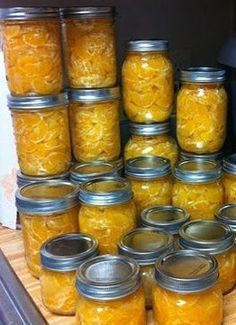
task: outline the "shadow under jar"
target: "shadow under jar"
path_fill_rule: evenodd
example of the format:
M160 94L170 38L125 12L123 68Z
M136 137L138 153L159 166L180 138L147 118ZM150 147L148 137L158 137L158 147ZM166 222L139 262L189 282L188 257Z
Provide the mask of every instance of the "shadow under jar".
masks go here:
M223 169L223 176L224 194L224 202L227 203L236 203L236 154L232 154L225 157L224 157L222 165Z
M221 162L223 158L224 153L223 151L219 151L214 153L208 154L195 154L183 151L181 151L180 154L180 160L190 160L203 161L208 160L215 162Z
M20 216L20 222L22 227L22 231L24 247L24 251L27 264L30 271L35 277L39 277L41 273L40 256L40 248L45 241L59 235L71 232L78 232L78 211L79 207L78 196L79 187L67 181L57 181L47 181L34 184L26 185L16 191L16 206Z
M54 176L48 176L42 177L44 176L38 177L28 176L20 172L22 171L18 170L17 171L17 182L18 188L22 187L22 186L34 183L45 181L55 180L59 181L64 180L69 180L69 177L70 173L68 172Z

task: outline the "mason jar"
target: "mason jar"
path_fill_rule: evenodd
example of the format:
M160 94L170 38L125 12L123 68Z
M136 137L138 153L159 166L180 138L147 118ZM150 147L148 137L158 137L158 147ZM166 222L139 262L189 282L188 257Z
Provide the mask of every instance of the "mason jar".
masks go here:
M172 194L172 183L171 168L169 160L165 159L161 157L151 156L153 157L139 157L132 159L127 160L125 167L125 174L131 183L132 190L134 194L134 199L137 209L140 215L142 210L148 207L155 205L160 204L160 205L171 204Z
M203 253L189 250L183 250L170 253L157 260L155 267L155 273L156 285L153 290L153 305L154 325L194 324L195 325L221 325L223 320L223 299L221 290L217 286L218 273L217 262L214 257Z
M216 162L221 162L223 157L223 151L219 151L214 153L206 154L195 154L183 151L181 151L180 154L180 160L202 160L200 161L208 160Z
M119 253L134 259L139 264L143 281L143 285L145 294L146 308L152 308L152 291L154 283L154 266L156 261L161 255L166 253L174 249L174 239L172 235L164 231L156 229L144 228L137 228L133 230L124 234L120 239L118 245Z
M64 180L68 180L69 178L69 172L67 172L54 176L48 176L42 177L44 176L38 177L28 176L24 174L19 170L18 169L16 173L17 179L17 184L19 188L25 185L44 181L57 180L59 181Z
M60 174L68 171L71 161L71 154L69 126L67 106L68 102L67 97L65 93L61 93L57 95L37 97L8 97L8 105L11 111L12 118L15 137L18 160L21 172L29 176L51 176Z
M96 178L80 185L79 199L81 206L79 213L79 228L81 232L89 234L93 236L98 240L99 246L99 250L101 254L113 253L117 253L117 245L121 236L127 231L134 229L137 224L137 212L135 204L133 200L133 195L130 184L125 178L118 177L104 177Z
M118 255L107 255L95 257L83 263L77 273L76 286L78 293L76 316L75 325L87 324L106 325L116 324L135 325L146 325L145 300L142 284L140 269L136 261L127 257Z
M236 204L223 204L218 210L215 215L216 220L225 224L230 227L235 237L236 237Z
M91 7L73 7L61 8L61 13L63 21L65 62L67 69L67 76L69 87L74 88L98 88L114 86L116 82L117 73L116 68L116 57L115 34L114 27L115 7Z
M231 229L226 225L222 223L217 221L196 220L187 223L181 227L179 233L180 237L179 242L181 248L186 249L190 249L214 255L218 263L219 271L219 283L218 285L224 294L230 291L234 286L236 282L236 263L235 246L233 233Z
M120 155L120 139L119 116L119 90L118 86L113 88L99 89L69 89L70 111L70 121L73 151L74 156L76 160L84 162L100 160L107 161L116 160Z
M177 136L178 142L182 150L193 153L201 154L217 152L222 149L226 136L227 104L227 95L223 83L225 79L225 71L220 69L205 67L197 67L184 70L182 70L180 77L182 84L177 96Z
M16 195L16 206L20 216L20 221L22 229L24 248L24 253L29 270L35 277L39 277L41 273L40 256L40 248L44 242L53 237L66 233L78 231L78 195L79 187L67 181L54 181L47 181L26 185L17 190Z
M41 294L43 303L46 307L48 309L53 313L61 315L74 315L76 307L77 294L75 286L76 275L76 271L82 263L91 258L98 255L98 243L94 238L86 234L76 233L70 233L58 236L51 239L44 243L40 250L42 273L40 277Z
M166 122L156 123L147 124L135 123L130 122L129 126L129 130L131 134L130 138L126 144L124 150L124 159L126 160L137 157L142 156L158 156L169 159L173 168L178 159L178 147L176 141L169 135L170 127L169 121Z
M218 208L223 204L224 196L223 186L221 182L221 178L222 172L220 164L212 161L200 161L191 160L187 161L183 161L176 164L174 174L175 180L172 193L172 204L186 210L190 215L190 219L214 219L214 215Z
M12 95L17 96L24 96L47 95L57 94L63 90L62 48L61 47L61 32L58 8L39 8L16 7L10 8L0 9L0 24L6 74L6 78L8 83L8 87Z
M172 111L174 98L174 86L173 65L168 54L168 40L130 40L127 45L127 54L122 69L122 80L123 90L124 110L128 117L132 122L145 123L161 122L167 120L170 116Z
M225 197L224 198L224 202L227 203L236 203L236 154L232 154L225 157L224 157L222 165L223 167L223 177L224 193Z

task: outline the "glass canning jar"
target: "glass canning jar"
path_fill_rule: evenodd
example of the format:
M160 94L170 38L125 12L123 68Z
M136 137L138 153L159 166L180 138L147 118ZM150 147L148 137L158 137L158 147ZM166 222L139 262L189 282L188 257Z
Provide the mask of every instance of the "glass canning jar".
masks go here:
M35 277L39 277L41 272L40 259L40 248L45 241L51 238L65 233L78 231L78 195L79 187L67 181L54 181L47 181L26 185L17 190L16 195L16 206L19 213L22 230L24 246L24 251L27 264L30 271Z
M223 151L219 151L214 153L206 154L195 154L183 151L181 151L180 154L180 160L197 160L203 161L208 160L216 162L221 162L223 157Z
M76 320L75 324L80 325L88 325L92 324L101 325L121 324L130 325L146 325L145 300L141 278L140 269L136 261L127 257L119 255L106 255L93 258L83 263L77 273L76 286L78 293Z
M59 93L63 88L62 52L61 43L61 32L58 8L36 8L16 7L12 8L1 9L0 14L0 25L2 37L6 76L9 89L12 95L17 96L48 95Z
M113 88L99 89L85 89L69 90L70 110L70 118L73 152L74 156L76 160L86 162L99 160L110 161L119 158L120 152L120 140L119 117L119 90L118 86Z
M139 215L142 210L148 207L159 204L171 204L172 192L172 183L171 168L169 160L165 159L166 158L151 156L153 157L139 157L132 159L126 160L125 170L125 174L131 183L132 190L134 194L134 199Z
M213 153L222 149L225 140L226 134L227 104L227 95L223 85L225 78L225 71L220 69L205 67L197 67L195 68L191 68L181 71L181 77L182 85L177 96L177 134L178 142L182 150L189 152L202 154L207 153Z
M184 161L177 163L174 172L175 180L172 193L172 204L182 208L189 212L190 216L190 219L214 219L214 214L219 207L219 206L223 204L224 197L223 186L221 182L221 176L222 172L220 164L212 161L200 161L190 160L188 161Z
M98 240L99 246L99 250L101 254L113 253L117 253L117 244L122 234L135 228L137 224L137 212L135 204L133 200L133 195L130 184L125 178L118 177L104 177L97 178L80 185L79 199L81 204L81 207L79 213L79 227L81 232L90 234Z
M40 278L41 292L43 303L52 313L63 315L75 315L77 294L75 286L76 276L76 271L84 261L88 260L88 259L98 255L98 243L94 238L88 235L84 234L69 233L69 234L62 235L49 240L43 244L40 251L42 270Z
M236 237L236 204L223 204L218 210L215 215L216 220L217 220L225 224L230 227L233 232L235 237Z
M123 64L122 71L123 96L124 102L124 110L130 120L134 122L144 123L157 122L161 122L167 120L170 116L172 111L174 96L174 85L173 66L168 54L168 40L132 40L128 42L127 51L127 55Z
M236 203L236 154L232 154L225 157L224 157L222 165L223 167L223 176L224 194L224 202L227 203Z
M174 249L174 240L173 236L165 231L147 228L137 228L133 230L124 234L121 238L118 244L119 253L134 259L139 264L143 281L143 285L145 294L146 308L152 308L152 290L154 283L154 266L156 261L161 255L170 251Z
M125 160L141 156L160 156L166 158L170 160L172 167L177 162L178 158L178 147L176 142L169 134L170 126L169 122L147 124L133 123L131 122L129 125L129 129L132 135L126 144L124 150L124 156Z
M64 180L68 180L69 178L69 172L65 172L65 173L54 176L48 176L42 177L44 176L38 177L28 176L23 174L20 170L17 170L17 184L19 188L25 185L44 181L57 180L59 181Z
M64 46L65 57L65 61L67 69L67 76L69 87L76 88L98 88L114 86L116 83L116 77L117 73L116 68L116 55L115 36L114 25L115 7L69 7L67 8L61 8L61 15L62 13L65 47Z
M191 221L182 226L179 232L180 237L179 242L181 248L186 249L190 249L214 255L218 263L219 273L219 281L218 285L224 294L231 290L234 286L236 282L236 259L234 237L230 227L220 222L211 220L210 221L202 220L194 220L196 221Z
M170 253L157 260L155 267L155 273L156 285L153 289L153 303L154 325L177 325L181 324L208 325L221 325L223 320L223 299L221 290L216 285L218 277L217 261L212 256L198 252L189 250L183 250Z
M57 95L37 97L8 97L8 105L11 111L16 142L17 155L20 168L23 173L30 176L50 176L60 174L65 172L69 169L71 160L71 153L67 105L68 103L66 93L62 93Z

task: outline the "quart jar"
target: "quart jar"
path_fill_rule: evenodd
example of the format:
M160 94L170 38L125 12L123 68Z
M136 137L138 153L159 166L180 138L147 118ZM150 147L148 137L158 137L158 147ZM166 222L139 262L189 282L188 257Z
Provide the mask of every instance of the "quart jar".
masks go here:
M166 232L161 230L157 230L149 228L137 228L133 230L124 234L121 238L118 245L120 254L127 256L136 260L140 267L141 273L143 280L143 285L145 294L146 308L152 308L152 291L154 283L154 266L157 259L163 254L169 252L174 249L174 239L172 235Z
M134 194L134 199L137 209L138 213L140 214L142 210L148 207L159 204L162 205L166 205L171 204L172 194L172 183L171 168L169 160L161 157L154 157L139 157L132 159L126 160L125 170L125 174L131 183L132 190Z
M62 52L61 43L61 32L58 8L35 8L16 7L14 8L8 8L0 10L1 29L6 75L9 89L12 95L17 96L50 95L59 93L63 88Z
M38 97L8 97L8 105L11 111L16 142L18 160L21 172L29 176L51 176L61 174L69 170L71 159L71 153L67 105L68 103L66 94L62 93L57 95Z
M67 76L69 87L74 88L98 88L114 86L116 83L116 52L114 26L115 7L70 7L68 8L62 8L61 11L63 21L65 44L64 52L65 52L67 71Z
M236 259L234 237L231 229L226 225L220 222L211 220L212 221L208 221L196 220L187 223L180 228L179 235L180 236L179 243L181 248L186 249L190 249L214 255L218 263L219 273L219 281L218 285L224 294L231 290L234 286L236 282Z
M216 153L204 154L195 154L183 151L181 151L180 154L180 160L198 160L203 161L208 160L216 162L221 162L223 157L223 151L215 152Z
M187 161L183 161L176 164L174 174L175 180L172 193L172 204L182 208L189 212L190 216L190 219L214 219L214 214L221 205L223 204L224 196L223 186L221 182L221 178L222 172L221 167L218 163L211 161L198 161L191 160Z
M193 153L203 154L206 153L213 153L221 150L224 144L226 133L227 105L227 95L223 85L225 78L225 71L220 69L205 67L200 67L196 68L191 68L181 71L181 76L180 76L182 84L177 96L177 134L178 142L182 150Z
M236 204L223 204L216 213L215 216L216 220L217 220L225 224L230 227L233 233L235 238L236 238Z
M40 277L41 293L43 304L53 313L61 315L75 315L76 307L77 294L75 286L76 276L76 271L84 261L98 255L98 243L94 238L88 235L79 233L71 233L59 236L45 242L41 248L40 253L41 258L42 272Z
M98 240L99 246L99 250L101 254L113 253L117 253L117 245L121 236L127 231L134 229L137 224L137 212L135 204L133 200L133 195L130 184L128 181L120 177L100 177L84 183L80 187L79 198L81 205L79 213L79 227L81 232L90 234Z
M133 123L131 122L129 125L129 129L132 135L126 144L124 150L124 156L125 160L141 156L158 156L169 159L172 166L177 162L178 158L178 147L176 142L169 134L169 122L147 124Z
M157 260L155 267L155 273L156 285L153 290L153 303L154 325L182 325L186 324L203 325L221 325L223 320L223 299L221 290L216 285L218 277L217 263L214 257L199 252L188 250L183 250L170 253Z
M223 168L223 176L224 194L224 202L227 203L236 203L236 154L232 154L225 157L222 164Z
M122 79L123 91L124 109L129 119L133 122L144 123L161 122L167 120L170 116L172 111L174 96L174 87L173 66L168 55L168 40L133 40L128 42L127 51L127 55L122 68Z
M74 157L79 161L83 161L83 162L100 160L109 161L119 158L120 152L120 139L119 116L119 90L118 86L113 88L101 89L81 89L74 90L70 89L69 93L70 107L70 122Z
M78 231L78 192L79 190L77 186L67 181L60 181L47 181L26 185L17 190L16 195L16 206L20 216L20 221L22 228L24 247L24 251L27 264L30 271L35 277L39 277L41 272L40 259L40 248L44 242L53 237L66 233Z
M110 255L101 256L95 257L83 263L77 273L76 286L78 293L77 308L75 325L88 325L92 324L101 325L121 324L130 325L146 325L145 301L139 265L134 260L124 256L118 255L116 256Z
M17 176L17 184L19 188L25 185L45 181L56 180L60 181L63 180L68 180L69 178L69 172L67 172L54 176L48 176L42 177L44 176L38 177L34 177L25 175L19 170L18 169L16 174Z

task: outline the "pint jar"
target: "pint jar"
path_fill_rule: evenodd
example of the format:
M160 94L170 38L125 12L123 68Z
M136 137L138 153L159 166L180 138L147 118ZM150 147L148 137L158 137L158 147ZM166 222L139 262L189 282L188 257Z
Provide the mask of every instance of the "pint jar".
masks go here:
M224 198L224 202L227 203L236 203L236 154L232 154L225 157L222 164L223 168L223 177L224 193L225 197Z
M44 181L57 180L59 181L64 180L68 180L69 178L69 172L67 172L54 176L48 176L42 177L44 176L38 177L28 176L24 174L19 170L18 169L16 174L17 176L17 184L19 188L25 185Z
M53 237L66 233L78 231L78 198L78 187L75 185L67 181L47 181L26 185L16 191L16 206L19 213L22 230L25 256L28 267L30 271L35 277L39 277L41 273L40 258L40 248L44 242Z
M236 237L236 204L223 204L218 210L215 215L216 220L217 220L225 224L230 227L234 234L235 239Z
M2 40L6 74L9 89L12 95L17 96L49 95L59 93L63 88L62 52L61 45L61 32L58 8L35 8L18 7L12 8L1 9L0 13Z
M29 176L51 176L61 174L69 170L71 159L71 154L69 128L67 105L68 103L66 94L62 93L57 95L37 97L8 97L8 105L11 111L15 136L18 160L21 172Z
M201 67L197 68L191 68L181 71L181 76L180 76L182 84L177 96L177 134L178 142L182 150L193 153L203 154L206 153L213 153L221 150L224 144L226 133L227 105L227 95L223 85L225 78L225 71L220 69L205 67Z
M127 257L119 255L106 255L93 258L83 263L77 273L76 286L78 293L76 316L75 325L86 325L90 324L103 325L119 324L132 325L146 325L145 300L141 278L140 269L136 261Z
M46 307L53 313L61 315L74 315L76 307L77 294L75 286L76 275L76 271L84 261L98 255L98 243L94 238L88 235L79 233L68 233L70 234L61 235L53 238L44 243L40 251L42 270L40 278L41 292L43 302Z

